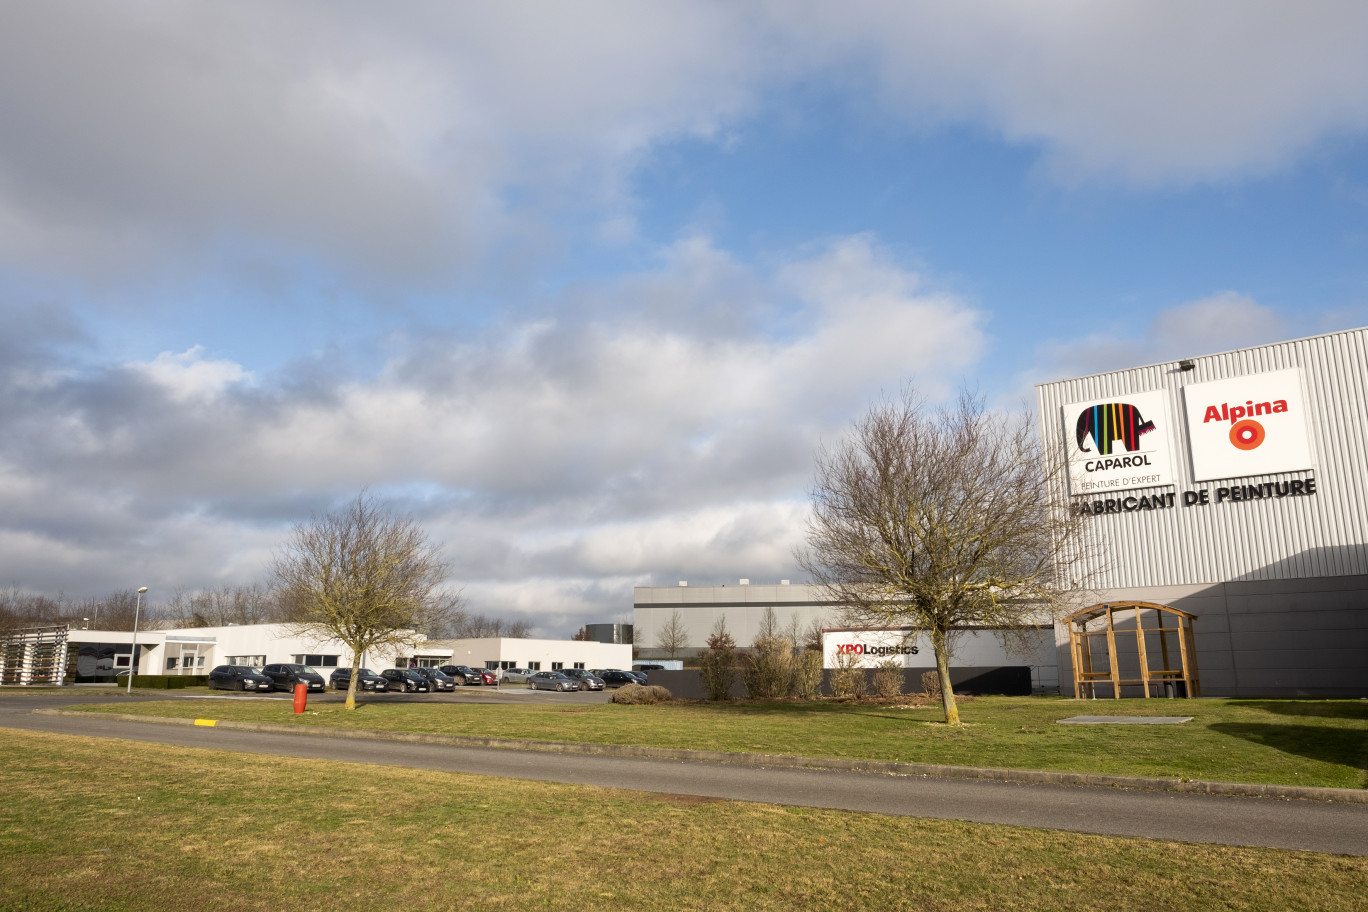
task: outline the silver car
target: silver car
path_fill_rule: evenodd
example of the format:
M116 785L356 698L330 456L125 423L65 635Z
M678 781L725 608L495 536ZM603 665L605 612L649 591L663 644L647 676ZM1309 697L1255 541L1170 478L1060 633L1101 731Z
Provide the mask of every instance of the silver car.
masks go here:
M533 690L574 691L579 690L579 683L558 671L542 671L531 675L528 682Z
M533 670L524 668L510 668L502 670L501 679L503 683L527 683L530 677L535 673Z

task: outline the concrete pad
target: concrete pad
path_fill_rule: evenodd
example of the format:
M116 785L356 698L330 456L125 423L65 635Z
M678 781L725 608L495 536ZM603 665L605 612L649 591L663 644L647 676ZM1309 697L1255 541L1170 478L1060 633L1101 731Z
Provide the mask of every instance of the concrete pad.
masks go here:
M1167 717L1123 716L1082 715L1060 720L1058 720L1058 724L1145 724L1154 725L1179 724L1193 720L1190 716Z

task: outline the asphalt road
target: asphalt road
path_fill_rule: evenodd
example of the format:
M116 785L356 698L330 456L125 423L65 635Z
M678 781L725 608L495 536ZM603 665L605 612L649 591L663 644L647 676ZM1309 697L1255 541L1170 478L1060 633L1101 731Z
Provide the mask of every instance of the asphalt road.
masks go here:
M343 753L352 762L791 805L893 815L938 818L1188 842L1271 847L1368 856L1368 805L973 780L938 779L840 771L753 768L714 763L653 760L334 738L31 714L32 709L92 701L93 694L75 692L61 695L0 695L0 727L47 731L89 737L114 738L336 762ZM528 699L531 695L497 696L489 691L480 700ZM586 694L546 695L550 697L590 697ZM166 699L164 692L147 698Z

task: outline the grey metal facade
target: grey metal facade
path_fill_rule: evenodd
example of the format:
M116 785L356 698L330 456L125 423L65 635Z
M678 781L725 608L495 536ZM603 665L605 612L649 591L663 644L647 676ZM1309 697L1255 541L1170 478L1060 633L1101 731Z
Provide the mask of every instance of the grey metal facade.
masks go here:
M1112 495L1070 493L1072 504L1096 511L1085 517L1084 560L1078 573L1081 601L1142 600L1172 605L1200 615L1195 631L1205 694L1368 694L1368 328L1342 332L1188 359L1191 368L1172 362L1039 385L1037 395L1044 444L1055 454L1069 451L1073 416L1063 413L1067 404L1116 401L1157 390L1166 398L1172 485L1119 491ZM1299 367L1312 466L1304 471L1198 481L1185 390L1196 384L1267 374ZM1311 480L1315 495L1216 499L1217 492L1255 486L1272 495ZM1136 499L1157 496L1162 509L1132 510ZM1211 497L1208 503L1188 503L1205 491ZM1061 677L1066 677L1067 655L1061 656Z

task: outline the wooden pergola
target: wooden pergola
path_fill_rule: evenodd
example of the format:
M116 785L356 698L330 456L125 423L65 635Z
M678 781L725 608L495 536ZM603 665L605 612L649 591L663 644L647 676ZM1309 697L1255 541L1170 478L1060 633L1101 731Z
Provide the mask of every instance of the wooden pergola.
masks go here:
M1069 629L1075 692L1075 698L1096 697L1097 684L1110 684L1114 698L1120 699L1123 686L1140 686L1146 699L1151 696L1151 687L1158 688L1155 697L1173 693L1181 681L1184 696L1200 697L1200 683L1197 666L1193 626L1196 616L1172 607L1146 602L1115 602L1096 605L1079 611L1065 619ZM1137 676L1122 671L1122 659L1130 657L1133 643ZM1126 618L1117 616L1130 611L1134 625L1121 626ZM1146 615L1155 619L1151 627L1144 624ZM1175 650L1181 663L1177 666L1172 663ZM1151 664L1156 656L1161 663L1157 668ZM1170 639L1176 639L1176 650L1170 647ZM1118 655L1118 648L1126 650L1127 656ZM1155 638L1159 649L1153 648Z

